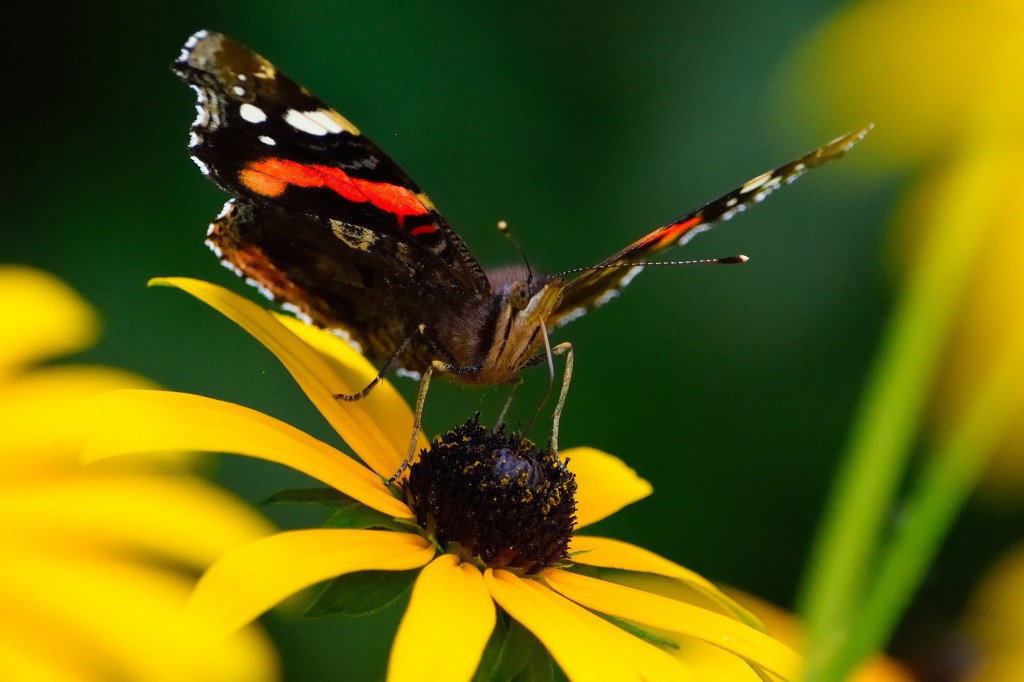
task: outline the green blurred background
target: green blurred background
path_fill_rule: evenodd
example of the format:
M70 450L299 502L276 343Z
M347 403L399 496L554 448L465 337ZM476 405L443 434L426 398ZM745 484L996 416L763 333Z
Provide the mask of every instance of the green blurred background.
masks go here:
M552 272L594 263L658 225L866 120L824 134L814 131L781 93L782 71L794 47L842 3L806 0L783 3L693 2L520 4L196 2L159 6L80 4L7 23L5 200L0 207L0 260L44 267L66 279L97 307L107 323L102 341L87 359L130 368L172 389L205 394L258 408L334 443L327 426L269 353L224 319L178 291L145 289L148 277L188 275L256 294L222 267L202 243L207 225L227 197L200 174L185 152L195 97L167 69L186 37L200 27L221 31L252 47L359 125L422 185L486 266L519 260L494 228L507 219L534 266ZM709 577L791 607L804 559L892 296L885 266L885 227L903 178L880 179L859 173L857 151L668 257L751 256L747 266L650 269L619 299L556 333L576 347L576 371L563 422L562 445L591 445L619 455L653 483L656 493L595 529L649 547ZM370 620L301 622L279 614L266 619L282 650L288 679L357 679L381 675L400 606ZM970 512L954 533L906 625L911 642L917 625L955 614L973 576L1018 530L1021 518ZM471 390L436 382L424 417L429 434L451 427L478 409L493 420L506 389ZM223 458L216 471L218 481L254 503L277 489L306 484L299 475L252 460ZM518 401L514 420L526 419L543 387L544 371L534 371ZM266 513L285 527L319 519L275 508ZM403 394L412 397L415 383L398 379Z

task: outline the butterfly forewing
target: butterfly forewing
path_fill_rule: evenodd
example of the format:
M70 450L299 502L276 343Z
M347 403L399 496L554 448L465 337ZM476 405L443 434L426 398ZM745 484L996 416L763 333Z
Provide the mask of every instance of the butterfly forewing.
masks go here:
M190 152L202 170L224 188L239 197L276 206L289 211L359 225L406 243L419 250L424 259L435 259L466 292L488 292L488 283L481 267L423 192L404 171L346 119L275 68L271 63L234 41L218 34L201 31L190 39L172 69L198 93L198 115L192 127Z
M563 324L610 299L642 269L644 260L669 247L685 243L699 233L762 200L775 189L794 180L807 170L842 156L870 131L870 126L846 134L799 158L755 177L728 193L644 236L605 260L592 269L588 269L566 285L562 300L552 315L552 323Z

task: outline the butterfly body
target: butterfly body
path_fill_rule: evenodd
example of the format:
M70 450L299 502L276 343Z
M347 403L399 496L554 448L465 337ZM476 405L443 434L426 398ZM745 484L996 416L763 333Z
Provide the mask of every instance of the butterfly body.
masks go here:
M597 265L573 278L543 276L520 266L485 271L421 189L359 129L257 54L223 35L201 31L190 38L171 69L197 92L197 117L191 128L190 154L206 175L234 196L210 227L207 241L224 263L273 298L315 324L348 337L370 357L418 374L439 362L454 379L471 384L515 383L521 370L541 357L548 331L609 300L642 268L646 257L684 241L711 224L727 218L808 169L845 153L867 130L846 135L797 160L754 179L726 195L649 234Z

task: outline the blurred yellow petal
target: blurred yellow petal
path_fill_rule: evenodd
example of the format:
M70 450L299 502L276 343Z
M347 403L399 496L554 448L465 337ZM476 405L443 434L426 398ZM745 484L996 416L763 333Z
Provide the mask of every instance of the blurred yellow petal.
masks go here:
M112 368L85 366L58 366L36 369L12 380L0 389L0 464L8 481L18 474L79 469L78 452L87 433L94 428L93 420L88 419L81 406L84 401L102 393L126 388L151 388L152 384L133 374Z
M346 573L369 570L411 570L428 564L434 553L434 546L417 535L376 530L314 529L280 533L239 548L227 554L210 568L198 583L189 606L190 617L216 634L229 634L244 626L287 597L314 584Z
M576 497L577 505L577 529L605 518L630 504L651 494L653 487L621 460L611 455L589 447L578 447L561 451L560 455L576 478L578 488Z
M91 308L72 289L52 275L26 267L16 266L0 266L0 377L4 377L23 366L37 361L82 350L93 344L98 332L98 322Z
M280 463L307 474L383 513L408 519L413 515L406 505L388 494L379 477L344 454L291 426L256 411L230 403L188 394L160 391L127 391L106 394L88 402L88 413L98 426L97 431L86 445L83 456L88 461L127 454L154 451L196 450L240 454Z
M1018 544L986 572L970 598L963 621L963 629L979 650L980 667L971 678L972 682L1008 682L1018 680L1024 667L1024 544Z
M31 647L23 640L18 637L18 633L6 631L0 622L0 680L23 680L33 682L90 682L96 679L94 675L88 673L86 666L77 661L68 661L62 652L54 652L52 646L44 647Z
M977 0L963 3L922 0L869 0L849 5L804 46L791 69L795 79L789 99L797 103L800 113L817 112L828 130L873 120L877 125L874 143L865 148L865 154L893 162L921 161L955 149L990 100L1010 89L1024 77L1019 45L1024 44L1024 5L1004 0ZM1011 121L1020 121L1023 101L1019 95L1012 102L999 103ZM993 140L1005 133L1001 130L991 130Z
M569 549L573 562L587 565L658 574L676 579L710 600L719 607L748 625L762 631L764 627L757 617L719 589L712 583L695 572L668 560L648 550L622 541L605 538L576 535L571 541Z
M279 359L317 408L361 460L384 478L390 477L405 458L412 429L412 420L407 407L395 411L393 403L385 399L367 399L351 402L337 400L333 396L340 393L353 394L366 386L351 384L346 380L358 374L358 370L345 377L338 375L319 353L304 343L261 307L223 288L202 281L184 278L160 278L152 280L151 284L178 287L211 306L247 331Z
M24 636L60 642L57 650L90 649L93 663L111 667L102 678L162 681L190 680L214 682L271 680L277 677L275 656L267 640L255 630L248 630L231 639L212 645L202 629L189 626L181 617L192 581L175 572L134 566L121 560L113 561L81 554L70 560L65 555L48 555L19 548L17 561L0 561L0 620L18 624Z
M204 567L228 550L270 534L275 529L240 501L195 477L127 475L97 476L27 482L14 487L0 486L0 533L4 537L23 535L34 537L39 543L60 546L83 543L142 557L154 554L199 568Z
M731 652L787 680L797 680L803 661L796 653L776 640L731 618L697 607L643 591L555 569L546 569L542 574L545 582L568 599L594 610L641 624L701 639Z
M396 636L388 668L388 680L395 682L416 682L421 680L454 681L472 679L496 621L495 609L479 569L467 563L460 563L456 556L447 554L439 557L422 570L414 586L410 603L404 615Z
M643 641L570 602L533 580L522 579L507 571L489 569L484 574L485 582L492 597L512 617L533 633L548 650L569 679L575 682L613 680L690 680L686 667L665 652Z

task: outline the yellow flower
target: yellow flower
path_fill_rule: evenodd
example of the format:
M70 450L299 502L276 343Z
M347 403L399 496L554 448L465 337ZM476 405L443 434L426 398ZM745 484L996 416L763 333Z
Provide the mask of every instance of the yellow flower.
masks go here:
M759 676L741 661L718 648L700 640L678 640L679 648L673 652L675 656L685 661L700 680L727 680L731 682L758 682ZM729 595L761 620L767 634L799 652L804 646L805 638L801 623L796 616L770 603L752 595L733 589L726 589ZM848 676L847 682L913 682L916 678L907 668L891 658L877 654L864 662ZM699 595L694 595L685 584L671 583L664 578L650 575L634 574L617 580L631 586L683 600L693 600ZM673 639L671 633L660 632L658 634Z
M796 102L802 115L818 114L825 129L832 130L838 121L842 124L870 120L876 123L872 144L865 147L865 155L892 164L930 162L958 152L980 134L1009 146L1020 142L1020 115L1024 109L1024 91L1016 86L1024 75L1024 5L1015 0L976 0L972 2L934 2L930 0L867 0L852 3L828 22L804 45L791 69L795 77L789 99ZM988 132L978 129L983 119Z
M80 445L88 432L119 428L117 420L97 425L85 416L82 404L96 395L111 390L148 387L149 383L129 373L105 367L77 365L35 366L39 362L89 347L99 330L93 311L66 285L44 273L24 267L0 266L0 543L3 547L0 575L0 680L173 680L248 681L277 679L276 654L263 634L253 628L212 647L204 633L187 626L181 616L197 572L227 550L265 535L273 529L239 502L182 470L183 455L144 460L133 458L86 469L79 464Z
M258 306L216 286L194 280L170 279L158 282L183 288L245 328L280 359L313 403L366 465L284 423L241 406L193 395L152 391L121 391L99 398L93 405L100 418L120 418L124 428L104 434L89 446L92 459L144 452L190 449L236 453L282 463L321 481L381 519L355 527L307 529L281 533L237 549L221 559L202 577L192 600L194 618L223 633L233 632L298 590L347 573L373 571L417 571L411 597L390 656L389 680L471 679L498 624L513 621L533 635L572 680L692 679L684 663L641 637L640 628L660 628L716 645L766 674L795 680L802 662L794 652L755 628L757 621L703 577L639 547L612 539L579 535L566 536L569 556L553 564L517 561L519 550L490 553L489 565L470 550L471 541L441 542L444 513L436 506L426 515L421 502L430 495L406 482L406 497L417 497L412 507L384 484L403 460L413 419L409 408L390 384L379 385L366 399L353 403L334 400L335 393L353 393L375 375L374 367L336 337L290 319L271 315ZM582 528L651 493L650 485L614 457L587 447L562 451L569 470L548 499L555 507L564 502L563 494L575 484L576 526ZM690 586L714 605L708 609L583 574L600 568L663 574ZM496 467L524 481L539 471L519 458L521 447L496 448ZM469 425L446 435L450 448L461 448ZM463 512L465 520L485 510L468 506ZM514 532L540 532L508 522ZM452 450L435 462L447 462Z
M964 619L963 626L966 634L977 647L977 665L969 678L975 682L1012 682L1019 679L1024 666L1024 545L1019 544L1013 548L989 570L971 596Z
M871 154L888 166L915 169L914 180L908 184L890 241L894 264L907 270L933 269L929 295L939 301L932 315L934 344L917 359L934 363L935 374L921 372L922 384L934 395L930 418L939 442L962 422L992 376L1009 371L1022 375L1007 384L1024 382L1024 369L1012 359L1024 352L1024 317L1017 308L1024 293L1024 279L1012 256L1021 251L1024 219L1014 205L1024 153L1024 88L1019 87L1024 71L1024 4L1011 0L983 0L967 3L938 3L921 0L868 0L852 4L826 24L800 53L793 70L801 110L817 110L829 128L839 122L869 118L877 123ZM1024 480L1024 391L1012 390L1002 400L1005 410L991 419L992 445L982 455L989 458L988 473L979 481L985 491L1007 499L1020 498Z

